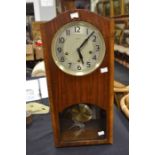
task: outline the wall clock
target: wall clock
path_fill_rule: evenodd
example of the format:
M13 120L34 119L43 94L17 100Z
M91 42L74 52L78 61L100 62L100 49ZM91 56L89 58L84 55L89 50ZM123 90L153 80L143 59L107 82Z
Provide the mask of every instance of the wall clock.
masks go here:
M51 108L51 116L54 135L55 146L58 147L71 146L86 145L99 144L112 143L113 117L113 65L114 60L113 55L113 22L107 18L104 18L88 11L84 10L80 10L76 10L68 11L61 14L52 20L41 25L44 52L45 64L47 79L49 96L49 100Z

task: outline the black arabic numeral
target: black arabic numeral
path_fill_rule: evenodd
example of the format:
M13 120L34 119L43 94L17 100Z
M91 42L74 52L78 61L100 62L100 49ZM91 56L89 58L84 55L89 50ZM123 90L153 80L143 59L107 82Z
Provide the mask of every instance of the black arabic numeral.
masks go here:
M80 27L79 26L75 26L75 32L80 33Z
M96 42L96 37L97 36L93 35L93 42Z
M87 36L89 32L88 31L88 27L86 30L86 31Z
M80 70L81 70L81 66L77 66L77 69Z
M58 47L57 50L60 54L62 50L61 47Z
M87 62L87 67L90 68L91 66L91 62Z
M57 50L60 54L62 50L60 47L59 48L58 46Z
M59 43L64 43L65 41L64 37L60 37L62 38L59 38Z
M67 63L69 64L69 68L71 68L72 63Z
M64 62L65 61L63 56L62 58L61 56L60 61L60 62Z
M92 59L96 60L97 59L95 54Z
M96 51L99 51L100 47L99 45L96 45Z
M66 35L70 35L70 30L66 30Z

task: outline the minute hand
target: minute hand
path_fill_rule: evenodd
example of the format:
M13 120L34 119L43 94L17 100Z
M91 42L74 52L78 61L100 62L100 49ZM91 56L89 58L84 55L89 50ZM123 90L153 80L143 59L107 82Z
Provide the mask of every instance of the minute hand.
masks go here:
M86 44L89 39L94 33L94 30L83 42L77 50L80 50L85 44L85 42Z

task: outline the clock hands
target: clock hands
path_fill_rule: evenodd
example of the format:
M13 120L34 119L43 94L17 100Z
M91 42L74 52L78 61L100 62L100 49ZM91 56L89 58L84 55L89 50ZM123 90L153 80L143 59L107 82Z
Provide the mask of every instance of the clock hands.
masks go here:
M89 38L93 35L95 31L93 31L83 42L80 46L80 47L76 49L79 50L88 42Z
M80 50L77 49L78 54L80 59L82 63L83 64L84 64L83 57Z
M84 64L83 57L81 53L81 48L88 42L89 38L93 35L95 31L93 31L82 43L78 49L77 47L77 51L80 59L82 63L83 64Z

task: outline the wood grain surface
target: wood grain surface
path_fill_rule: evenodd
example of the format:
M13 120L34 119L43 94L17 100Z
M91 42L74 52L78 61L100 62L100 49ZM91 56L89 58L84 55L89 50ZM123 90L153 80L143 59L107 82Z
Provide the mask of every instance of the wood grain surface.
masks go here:
M113 28L113 21L109 20L108 18L104 18L93 13L89 12L85 10L72 10L63 13L55 18L51 21L42 24L41 28L43 43L44 52L45 64L47 79L48 86L49 100L51 108L52 124L54 132L54 136L55 144L58 147L78 145L102 144L105 143L112 143L113 119L113 80L114 72L113 39L114 35ZM73 21L84 21L88 22L98 28L105 40L106 49L106 53L103 61L99 68L98 68L91 74L79 77L69 75L63 72L57 67L52 58L51 46L52 40L55 34L63 25ZM87 103L96 105L102 109L106 110L106 130L107 134L106 139L92 140L86 140L66 142L66 143L60 138L59 113L61 112L70 106L76 104L80 103ZM69 14L74 12L79 12L79 18L71 19ZM104 67L108 67L108 72L101 74L100 69Z

